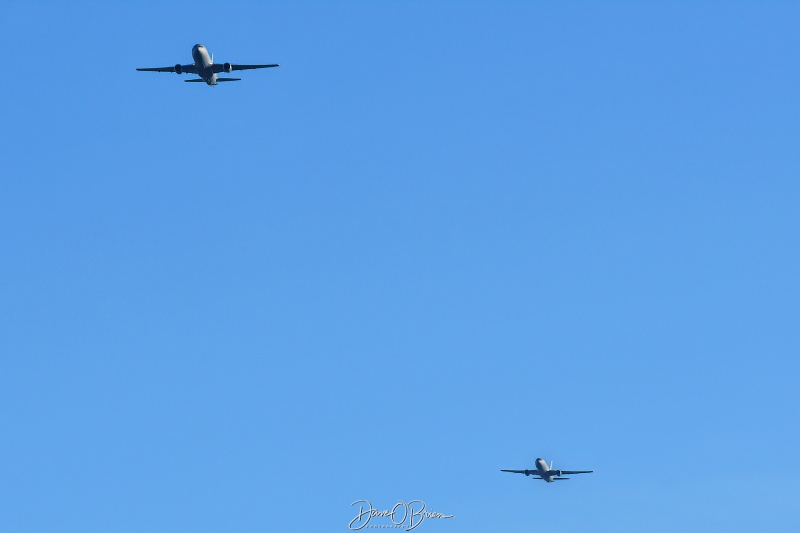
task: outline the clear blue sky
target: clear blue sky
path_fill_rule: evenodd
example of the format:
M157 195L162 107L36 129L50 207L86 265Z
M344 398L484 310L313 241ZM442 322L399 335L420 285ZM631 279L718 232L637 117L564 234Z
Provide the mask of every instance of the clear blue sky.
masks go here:
M0 531L97 532L346 531L358 498L380 507L416 498L455 519L420 525L419 533L502 531L788 531L797 528L800 487L800 250L800 36L798 3L380 2L309 3L5 2L0 5L0 49L5 60L0 149ZM135 72L136 67L189 63L193 44L204 43L219 61L281 63L281 68L243 73L244 81L212 87L181 82L186 76ZM531 466L538 455L563 468L593 468L596 473L551 485L498 471Z

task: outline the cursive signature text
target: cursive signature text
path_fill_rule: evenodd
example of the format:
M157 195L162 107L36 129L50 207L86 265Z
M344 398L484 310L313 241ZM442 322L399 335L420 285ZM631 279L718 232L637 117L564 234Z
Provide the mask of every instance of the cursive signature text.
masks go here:
M360 530L364 528L405 528L405 531L411 531L418 527L427 518L449 519L455 516L426 510L425 502L418 500L414 500L407 502L400 500L391 509L381 510L376 510L368 500L357 500L351 506L360 504L358 513L349 524L350 530ZM392 524L369 525L373 518L388 518Z

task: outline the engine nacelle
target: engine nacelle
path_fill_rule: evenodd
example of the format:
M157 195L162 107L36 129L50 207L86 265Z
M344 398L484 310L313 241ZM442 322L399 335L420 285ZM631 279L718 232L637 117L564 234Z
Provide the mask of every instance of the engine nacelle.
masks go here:
M556 476L559 477L561 477L563 475L561 470L557 470L556 472Z
M229 73L233 71L232 66L230 63L224 63L223 66L223 70L225 73Z
M529 476L531 472L529 471L531 470L525 470L524 473L526 476Z
M176 64L174 68L175 73L181 74L182 72L182 68L181 64Z

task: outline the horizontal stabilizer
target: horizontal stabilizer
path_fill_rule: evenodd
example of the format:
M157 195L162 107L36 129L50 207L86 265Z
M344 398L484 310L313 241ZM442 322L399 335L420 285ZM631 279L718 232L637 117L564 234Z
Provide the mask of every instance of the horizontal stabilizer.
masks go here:
M551 479L554 481L557 480L568 480L571 478L565 477L555 477Z
M240 81L242 79L240 78L217 78L216 82Z
M205 83L205 80L201 79L187 79L189 80L184 80L184 82L192 82L201 83L199 82Z

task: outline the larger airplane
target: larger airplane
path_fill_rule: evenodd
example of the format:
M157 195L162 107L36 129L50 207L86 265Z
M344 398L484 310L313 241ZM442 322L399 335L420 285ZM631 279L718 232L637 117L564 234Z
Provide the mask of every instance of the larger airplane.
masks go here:
M502 472L519 473L523 474L526 476L534 476L534 479L542 479L549 483L558 480L567 480L571 478L562 476L576 474L592 473L592 471L553 470L552 467L552 460L549 467L542 458L537 458L535 461L535 469L531 470L501 470Z
M217 74L222 72L229 73L233 71L278 67L279 64L248 65L227 63L217 64L213 62L213 54L209 55L207 49L201 44L196 44L192 49L192 57L194 61L192 64L184 65L178 64L168 67L144 68L137 68L136 71L167 72L173 72L179 74L185 73L190 74L197 74L201 79L193 79L183 80L186 82L204 82L211 86L215 85L219 82L238 81L242 78L217 77Z

